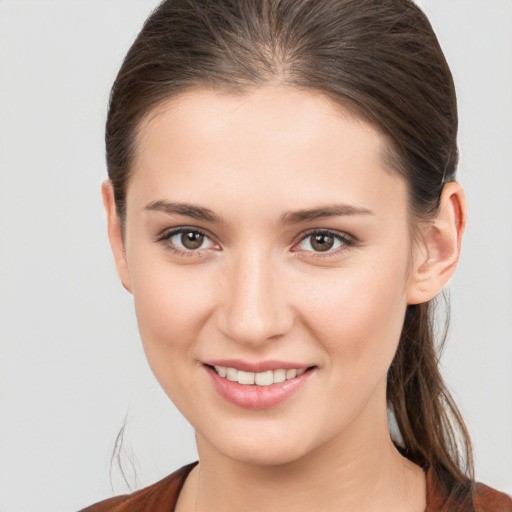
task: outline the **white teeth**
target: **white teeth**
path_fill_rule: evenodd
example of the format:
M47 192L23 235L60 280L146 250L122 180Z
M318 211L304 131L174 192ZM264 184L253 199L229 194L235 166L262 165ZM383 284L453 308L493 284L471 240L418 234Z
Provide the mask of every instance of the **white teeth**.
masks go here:
M284 369L270 370L256 373L254 372L248 372L229 367L215 366L215 370L219 376L226 378L231 381L244 385L248 385L269 386L273 384L280 383L303 374L306 370L305 368L297 369Z
M238 371L234 368L227 368L226 371L226 375L228 380L235 382L238 380Z
M270 370L265 372L257 373L255 375L255 384L259 385L260 386L268 386L273 384L274 383L273 376L273 371Z
M286 370L283 369L273 370L273 379L274 383L278 383L283 382L286 380Z
M225 367L215 366L215 369L220 376L222 377L226 377L227 373L227 368Z
M249 385L253 385L255 381L255 374L252 372L247 372L239 370L238 371L238 383L240 384Z
M287 380L293 378L297 376L297 370L295 369L288 369L286 372L286 378Z

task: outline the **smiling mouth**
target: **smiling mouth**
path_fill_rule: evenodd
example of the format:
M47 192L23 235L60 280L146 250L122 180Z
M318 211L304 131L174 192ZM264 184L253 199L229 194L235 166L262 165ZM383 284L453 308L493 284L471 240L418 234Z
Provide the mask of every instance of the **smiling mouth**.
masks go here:
M232 382L236 382L242 385L253 386L269 386L291 380L301 375L311 368L287 369L279 369L260 372L251 372L239 370L231 367L213 366L207 365L211 368L221 377L226 379Z

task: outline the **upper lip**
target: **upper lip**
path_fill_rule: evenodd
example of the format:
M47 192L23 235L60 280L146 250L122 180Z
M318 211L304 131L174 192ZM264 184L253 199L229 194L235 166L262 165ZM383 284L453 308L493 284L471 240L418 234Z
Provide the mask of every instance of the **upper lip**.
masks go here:
M303 363L274 360L268 360L256 362L252 362L236 359L220 359L218 360L212 360L204 361L204 364L211 366L218 366L237 369L242 371L258 373L271 370L284 369L306 369L312 366Z

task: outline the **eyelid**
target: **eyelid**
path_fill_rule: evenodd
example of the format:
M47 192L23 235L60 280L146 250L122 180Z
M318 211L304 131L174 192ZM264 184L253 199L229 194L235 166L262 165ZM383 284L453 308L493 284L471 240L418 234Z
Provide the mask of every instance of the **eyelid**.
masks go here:
M187 256L198 256L211 249L212 247L194 250L190 249L183 249L170 242L171 238L177 235L187 232L194 232L200 234L209 240L217 251L220 246L213 236L207 231L201 228L194 226L178 226L171 228L167 228L163 230L154 237L155 242L163 244L167 249L177 254Z
M356 247L360 245L360 241L352 235L346 232L325 228L311 229L301 234L296 242L292 246L291 252L303 252L308 253L313 257L321 257L325 258L335 256L344 251L352 247ZM212 249L212 247L194 250L190 249L181 249L169 241L172 237L185 232L195 232L200 234L209 240L213 245L215 250L220 250L220 245L215 239L207 230L194 226L178 226L171 228L167 228L163 230L154 237L155 242L163 244L169 250L177 254L185 256L199 256ZM298 245L309 237L320 234L326 234L332 236L343 244L334 250L320 251L297 249Z
M292 252L303 252L308 253L314 257L330 257L338 255L351 247L356 247L360 245L359 240L353 236L345 232L326 228L318 228L309 230L306 232L301 234L299 239L294 244L292 248ZM325 252L311 250L295 249L298 245L309 237L320 234L327 234L334 237L338 240L342 242L342 246L333 250L323 251Z

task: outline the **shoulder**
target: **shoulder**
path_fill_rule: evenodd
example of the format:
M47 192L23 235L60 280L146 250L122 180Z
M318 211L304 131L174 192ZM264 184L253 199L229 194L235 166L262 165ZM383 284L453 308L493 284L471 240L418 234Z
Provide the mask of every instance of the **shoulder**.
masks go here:
M177 501L180 491L186 478L197 462L195 462L181 468L158 482L131 494L113 497L97 503L81 510L80 512L153 512L163 510L172 510Z
M473 498L475 512L512 512L512 498L505 494L480 483L474 485Z
M512 498L505 494L480 483L473 483L468 481L467 485L456 488L448 488L442 483L442 479L436 476L431 467L427 472L427 507L426 512L512 512Z

